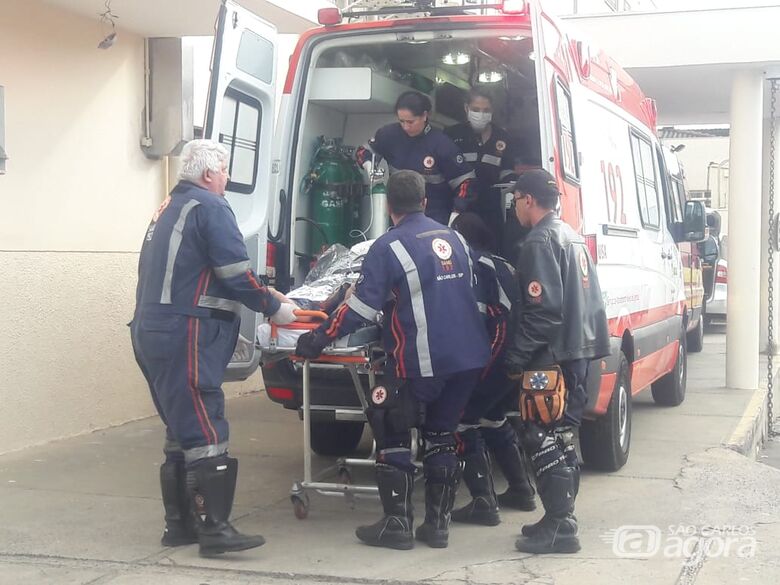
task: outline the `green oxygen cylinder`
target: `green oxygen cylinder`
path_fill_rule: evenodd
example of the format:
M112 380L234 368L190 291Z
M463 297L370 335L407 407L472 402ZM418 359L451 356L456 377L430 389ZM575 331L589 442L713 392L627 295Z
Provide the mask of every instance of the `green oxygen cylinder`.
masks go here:
M363 173L355 160L350 156L345 153L345 165L348 167L351 179L350 194L348 203L350 244L354 244L364 240L362 233L368 220L363 218L362 213L362 205L367 189L364 183Z
M390 220L387 209L387 194L386 187L384 182L376 182L373 186L370 197L371 214L370 217L371 224L367 234L368 239L376 239L385 233L389 228Z
M312 230L311 248L312 254L319 254L325 247L338 243L347 245L349 241L349 230L346 211L350 178L334 140L324 139L315 157L310 174L309 194L311 199L311 218L322 230Z

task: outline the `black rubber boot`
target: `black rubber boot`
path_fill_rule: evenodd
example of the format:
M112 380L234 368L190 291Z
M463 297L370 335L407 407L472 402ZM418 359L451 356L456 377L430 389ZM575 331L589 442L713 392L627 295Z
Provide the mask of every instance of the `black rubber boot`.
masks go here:
M261 546L266 542L262 536L252 536L241 534L229 522L236 485L238 461L222 454L221 456L199 460L187 473L187 483L194 506L198 527L198 540L200 544L200 556L208 557L228 552L241 551Z
M496 526L501 522L489 463L485 450L462 458L464 462L463 478L473 499L465 506L452 511L451 516L452 521L457 522L490 526Z
M414 542L412 531L413 518L412 495L414 482L412 474L388 465L377 463L376 468L376 474L380 497L384 511L384 517L372 525L357 527L355 534L363 542L372 546L378 546L400 550L408 550L413 548Z
M424 468L426 482L425 491L425 501L426 511L424 523L417 528L415 536L418 541L424 542L433 548L446 548L448 544L448 530L451 512L454 502L461 473L460 467L450 468L442 466L429 466Z
M580 550L580 544L577 534L578 528L576 519L573 514L574 508L574 471L567 466L563 465L554 468L542 474L538 479L539 494L545 509L545 515L529 536L521 536L516 542L516 549L521 552L537 554L573 553Z
M194 518L191 512L190 501L187 491L184 463L176 461L169 461L162 464L160 468L160 481L163 503L165 511L165 527L161 542L163 546L173 547L198 543L198 534Z
M536 509L535 496L535 491L530 481L526 464L516 442L510 442L492 450L496 463L501 470L509 485L505 492L497 495L497 501L499 508L507 508L525 511L532 511Z

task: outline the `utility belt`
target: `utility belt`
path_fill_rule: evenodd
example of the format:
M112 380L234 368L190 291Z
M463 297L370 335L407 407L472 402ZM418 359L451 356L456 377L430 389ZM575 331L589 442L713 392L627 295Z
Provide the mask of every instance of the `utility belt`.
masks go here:
M216 319L229 322L233 322L237 317L236 313L225 310L201 307L182 307L171 305L154 304L156 305L150 305L142 306L140 312L149 315L164 315L177 314L200 318L207 318Z
M563 418L566 404L567 391L562 370L558 365L528 370L523 372L520 381L520 392L519 407L522 420L545 426L555 423Z

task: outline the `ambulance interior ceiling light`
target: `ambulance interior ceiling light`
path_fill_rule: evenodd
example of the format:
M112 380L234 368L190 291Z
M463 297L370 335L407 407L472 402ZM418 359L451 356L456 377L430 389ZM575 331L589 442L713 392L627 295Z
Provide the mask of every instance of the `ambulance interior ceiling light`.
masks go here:
M504 74L499 71L484 71L479 75L478 79L480 83L495 83L500 81L504 78Z
M449 65L462 65L470 63L471 58L469 54L461 52L456 53L447 53L442 59L442 63Z

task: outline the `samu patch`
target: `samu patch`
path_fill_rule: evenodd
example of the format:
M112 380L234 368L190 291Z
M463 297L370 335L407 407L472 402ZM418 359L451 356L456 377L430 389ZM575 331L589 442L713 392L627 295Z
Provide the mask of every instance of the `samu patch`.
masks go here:
M543 291L542 284L538 281L534 280L529 283L527 288L527 292L529 297L529 301L535 303L541 303Z

